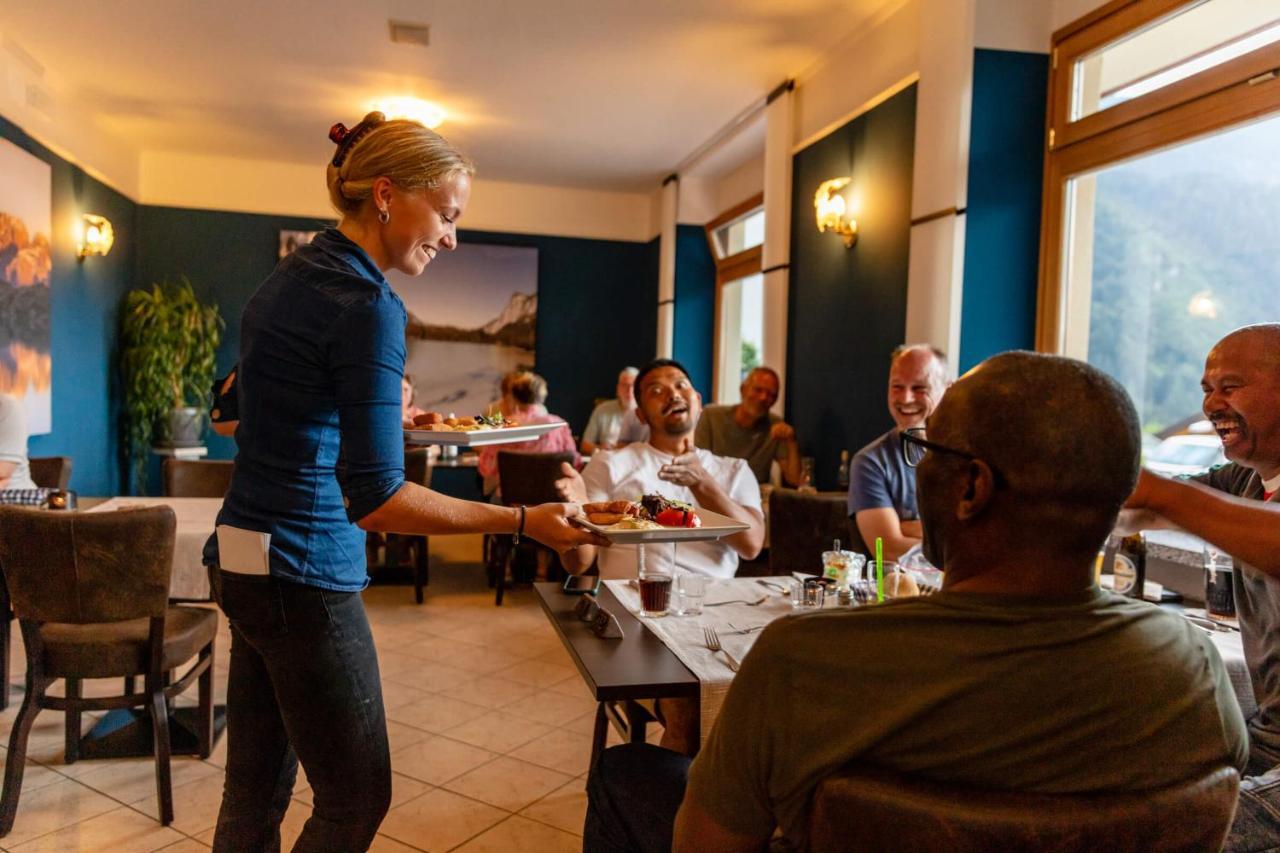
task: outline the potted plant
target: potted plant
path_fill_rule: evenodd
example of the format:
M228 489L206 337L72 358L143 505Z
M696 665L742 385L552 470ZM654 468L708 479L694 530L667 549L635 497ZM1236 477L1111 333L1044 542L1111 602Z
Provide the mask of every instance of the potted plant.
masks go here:
M136 484L145 481L146 461L151 446L195 446L201 443L207 415L208 395L215 373L215 356L224 324L216 304L204 304L199 300L185 275L176 284L166 281L146 289L133 290L126 295L121 328L121 365L123 378L126 455L132 460Z

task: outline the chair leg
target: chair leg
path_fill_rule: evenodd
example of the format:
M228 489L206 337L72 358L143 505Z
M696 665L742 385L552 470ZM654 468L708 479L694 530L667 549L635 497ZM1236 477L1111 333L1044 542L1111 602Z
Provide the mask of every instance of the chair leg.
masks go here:
M10 664L11 644L12 610L5 604L0 633L0 711L8 708L10 696L10 679L11 675Z
M418 537L413 546L415 554L415 602L422 605L424 599L424 587L428 582L428 542L427 537Z
M26 693L12 728L6 760L3 791L0 795L0 837L7 836L13 827L23 779L29 734L35 719L40 710L40 704L50 680L27 677Z
M79 757L78 751L81 734L81 711L68 709L65 713L65 737L64 762L68 765L75 763ZM65 678L65 694L67 699L79 699L81 695L81 680L77 678Z
M168 709L161 683L157 682L151 685L149 704L149 709L152 722L156 769L156 783L161 824L167 826L173 822L173 809L170 764L170 741Z
M211 641L207 647L201 651L199 659L208 662L208 667L198 678L199 747L201 759L207 759L213 751L214 711L213 681L214 667L215 641Z
M130 695L136 692L136 678L133 676L126 676L124 679L124 695Z
M592 747L590 765L593 769L606 746L607 742L609 722L605 702L599 702L593 728Z

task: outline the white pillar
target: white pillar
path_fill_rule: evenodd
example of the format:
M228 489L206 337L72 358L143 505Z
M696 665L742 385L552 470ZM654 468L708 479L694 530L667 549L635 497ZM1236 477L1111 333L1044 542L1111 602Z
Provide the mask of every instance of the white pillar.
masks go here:
M673 353L674 328L675 272L675 245L676 241L679 187L678 175L670 175L663 184L662 198L657 317L657 336L656 355L660 358L671 358Z
M775 369L782 378L786 376L792 177L792 148L794 132L794 85L789 81L773 93L765 109L766 127L763 182L764 190L765 236L762 252L764 319L762 362ZM785 411L786 382L781 387L778 410Z

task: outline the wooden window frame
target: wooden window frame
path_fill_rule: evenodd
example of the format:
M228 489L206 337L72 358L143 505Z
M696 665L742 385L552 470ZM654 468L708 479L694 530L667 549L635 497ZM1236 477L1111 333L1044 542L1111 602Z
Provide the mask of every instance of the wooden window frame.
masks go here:
M721 259L715 234L717 230L759 208L763 208L764 199L762 191L727 209L704 226L706 238L716 267L716 282L714 306L713 357L712 387L708 396L715 402L718 394L720 375L722 296L724 284L761 272L763 268L763 245L757 245Z
M1113 164L1272 114L1280 114L1280 73L1280 44L1268 45L1137 98L1067 124L1075 62L1080 56L1196 4L1199 0L1116 0L1054 33L1049 83L1045 169L1042 190L1042 226L1035 345L1040 351L1061 352L1065 344L1066 316L1064 277L1069 249L1065 205L1067 184L1072 179Z

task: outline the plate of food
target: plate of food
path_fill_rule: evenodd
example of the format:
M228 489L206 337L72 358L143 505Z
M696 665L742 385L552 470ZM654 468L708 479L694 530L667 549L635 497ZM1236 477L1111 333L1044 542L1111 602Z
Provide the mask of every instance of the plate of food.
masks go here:
M497 414L491 416L457 417L436 412L427 412L414 418L415 428L404 430L406 444L421 445L449 445L465 447L478 447L488 445L532 441L552 431L567 426L562 422L535 424L521 424Z
M574 522L619 544L703 541L716 540L748 529L749 525L712 511L656 494L648 494L636 501L621 500L583 504L585 517L573 518Z

